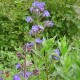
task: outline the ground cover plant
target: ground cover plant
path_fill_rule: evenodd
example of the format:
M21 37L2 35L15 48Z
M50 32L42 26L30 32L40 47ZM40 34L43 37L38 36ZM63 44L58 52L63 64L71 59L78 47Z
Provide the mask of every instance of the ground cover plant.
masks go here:
M4 0L0 1L0 11L1 9L0 16L0 61L0 80L80 80L80 61L79 63L80 57L80 32L80 25L79 20L80 22L79 13L76 11L80 8L75 6L79 6L79 1L73 0L61 1L63 0L50 0L52 1L46 0L30 0L32 1L23 0L21 1L17 0L11 1L13 0L7 1L2 1Z

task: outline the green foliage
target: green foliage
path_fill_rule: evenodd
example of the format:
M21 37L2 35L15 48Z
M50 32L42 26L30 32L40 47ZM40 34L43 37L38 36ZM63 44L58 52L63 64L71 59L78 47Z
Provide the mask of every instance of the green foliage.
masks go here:
M18 61L17 57L15 57L15 53L14 52L4 51L0 50L0 63L2 66L0 69L7 67L8 68L14 68L14 66Z
M66 39L66 37L63 37L61 40L61 42L58 42L58 45L60 50L62 54L63 55L67 53L68 49L68 45Z
M15 51L14 46L18 46L17 47L22 45L24 42L29 40L28 32L29 30L29 25L25 23L27 22L25 21L27 14L28 16L28 11L31 1L32 0L30 0L29 4L27 0L22 1L16 0L12 1L14 0L9 0L5 1L7 0L3 1L4 0L0 1L0 12L1 10L0 15L0 49L5 50L14 51L14 49Z
M48 31L49 33L49 37L51 37L57 35L59 37L64 37L62 36L66 35L66 37L70 38L77 33L79 28L78 29L79 24L79 20L77 16L78 16L78 15L75 10L74 6L76 5L77 0L65 0L67 1L63 0L46 0L48 1L45 0L46 4L47 2L47 7L48 9L51 13L51 19L53 20L54 24L55 25L53 29Z
M27 0L23 0L21 1L17 0L11 1L13 0L8 0L6 1L0 1L0 11L1 9L0 16L0 49L5 50L11 50L15 51L14 46L18 46L17 47L30 40L30 37L28 36L29 26L26 22L25 19L28 14L29 16L29 11L28 13L32 0L28 1ZM70 0L65 1L61 0L55 0L57 1L53 0L48 0L44 2L48 3L46 8L51 12L51 16L53 16L51 18L53 21L55 25L53 29L48 30L47 35L48 33L49 37L52 37L56 35L59 37L64 36L62 35L66 35L69 38L78 32L78 28L77 27L79 23L79 21L78 21L76 12L74 8L75 3L76 5L76 0L72 0L68 1Z

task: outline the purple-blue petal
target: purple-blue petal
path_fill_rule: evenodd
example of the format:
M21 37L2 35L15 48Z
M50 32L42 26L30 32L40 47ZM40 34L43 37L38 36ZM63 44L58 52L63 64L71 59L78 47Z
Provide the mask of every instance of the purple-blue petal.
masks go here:
M40 5L45 6L45 2L39 2Z
M55 56L54 55L54 59L59 60L59 57Z
M32 3L32 6L39 8L39 10L44 11L45 2L41 2L35 1Z
M46 9L43 13L44 18L45 17L49 17L50 15L50 14Z
M30 10L32 13L34 11L34 7L31 7Z
M42 43L42 40L40 38L36 38L38 39L35 39L35 42L39 44L40 43Z
M58 55L60 55L60 50L58 49L57 48L54 52Z
M34 43L32 42L29 43L26 43L24 46L27 48L34 46Z
M13 76L13 80L21 80L19 75L17 74Z
M16 69L20 68L21 66L21 64L19 63L16 64Z
M35 35L36 35L38 31L33 31L32 28L29 32L29 34L34 36Z
M48 20L49 21L44 21L44 26L47 27L45 26L50 27L51 27L55 24L53 22Z
M38 3L38 1L34 1L32 4L32 6L36 7Z
M32 72L28 72L27 70L26 74L26 78L30 78L28 77L34 74ZM21 71L20 73L24 78L24 72Z
M57 56L54 56L54 59L59 60L60 52L60 50L59 49L55 49L54 51Z
M41 2L35 1L32 3L32 6L36 7L41 6L45 6L45 2Z
M32 17L28 16L27 15L26 21L27 23L32 22L33 22L33 21Z
M32 28L33 31L38 31L39 29L40 28L36 25L33 25Z
M38 7L40 11L44 11L44 6L38 6Z
M51 28L54 24L51 20L49 24L50 24L50 26Z
M43 31L44 29L44 27L40 25L38 25L39 29Z

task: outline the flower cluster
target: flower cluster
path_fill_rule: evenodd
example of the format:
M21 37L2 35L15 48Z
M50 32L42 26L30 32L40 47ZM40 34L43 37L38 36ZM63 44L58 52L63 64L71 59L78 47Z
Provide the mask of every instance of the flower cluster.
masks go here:
M44 31L44 30L46 27L53 27L54 24L52 21L49 20L46 20L46 21L41 21L43 25L39 24L38 22L40 22L40 20L38 20L36 21L35 19L34 16L27 16L26 21L27 21L27 23L30 23L33 22L33 24L31 30L29 31L29 33L31 36L36 36L39 32ZM36 14L36 16L35 17L40 17L38 19L40 19L42 17L42 18L50 17L50 14L48 10L45 9L45 5L46 5L45 2L38 2L38 1L35 1L32 3L32 7L30 8L30 11L32 14ZM35 42L39 44L39 43L42 43L42 40L40 38L35 39ZM37 22L37 21L39 21Z
M47 27L53 27L54 23L52 21L48 20L42 22L43 24L44 25L40 25L37 21L41 22L40 21L40 20L35 21L35 20L34 16L29 17L31 16L27 16L26 20L28 24L29 23L33 22L34 23L29 33L29 34L34 36L41 31L42 31ZM48 17L50 17L50 15L49 11L45 9L45 2L41 2L35 1L32 3L32 8L31 6L30 10L32 14L37 14L35 15L40 18L37 19Z
M45 2L41 2L35 1L32 3L32 8L31 6L30 11L36 13L34 14L40 15L41 11L44 11Z

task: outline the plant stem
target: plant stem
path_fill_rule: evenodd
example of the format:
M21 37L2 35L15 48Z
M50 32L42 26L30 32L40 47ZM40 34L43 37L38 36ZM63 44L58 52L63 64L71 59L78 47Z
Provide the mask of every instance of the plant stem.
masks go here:
M24 55L24 80L26 80L26 52Z

